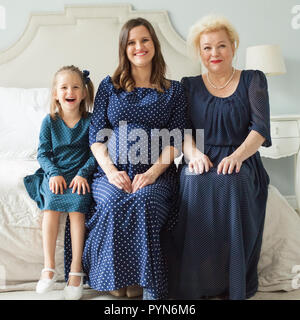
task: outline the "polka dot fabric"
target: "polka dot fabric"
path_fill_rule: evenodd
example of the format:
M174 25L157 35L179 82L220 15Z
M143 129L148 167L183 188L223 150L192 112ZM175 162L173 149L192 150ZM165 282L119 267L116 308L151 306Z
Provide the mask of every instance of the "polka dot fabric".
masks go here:
M248 135L251 130L255 130L265 137L265 146L271 146L269 115L269 105L266 80L263 72L250 70L242 71L239 84L234 94L226 98L221 98L211 95L206 88L201 76L182 79L188 100L191 119L186 123L191 123L192 129L204 129L204 152L210 159L214 166L209 172L199 175L189 173L187 165L182 166L180 180L180 202L179 221L169 238L169 288L171 297L186 299L197 299L207 296L225 295L230 299L245 299L255 294L258 285L257 268L262 239L269 178L263 166L258 152L243 162L240 173L224 174L217 175L217 167L221 160L235 151Z
M29 175L24 178L24 184L31 198L37 202L38 207L42 210L51 210L61 212L78 212L86 214L90 212L90 208L93 202L91 193L82 194L72 193L72 188L65 189L63 194L53 194L49 187L49 178L60 175L64 177L68 186L76 175L86 178L90 184L92 175L96 169L96 161L90 150L88 140L88 131L91 118L91 114L86 118L81 118L73 128L69 128L59 116L54 121L48 114L44 119L41 126L37 159L38 159L41 168L36 171L34 175ZM69 219L68 217L65 232L65 277L67 280L72 258L70 233L69 228Z
M89 114L88 118L83 118L72 128L67 127L63 120L58 116L57 120L53 120L49 115L46 116L41 126L37 159L41 167L34 175L29 175L24 178L24 183L27 190L32 199L36 201L38 206L42 210L50 210L62 212L74 212L89 213L92 197L90 193L78 195L77 193L72 193L72 188L65 189L63 194L56 194L52 193L49 187L49 178L60 175L64 177L68 187L74 176L79 175L89 180L96 168L96 162L90 150L88 143L88 131L91 115Z
M163 299L167 297L167 280L165 260L160 244L160 232L165 228L170 228L176 214L174 203L177 196L179 183L175 165L173 163L154 183L143 188L134 193L127 193L110 183L100 166L94 177L92 192L96 204L94 210L87 217L87 237L84 250L83 259L84 269L88 276L88 282L91 287L100 291L113 290L137 284L144 288L143 299ZM100 84L95 100L95 106L90 128L90 143L106 141L104 137L99 137L99 130L106 128L111 128L116 136L117 145L108 144L108 148L117 168L121 171L126 171L132 181L136 174L146 172L151 166L151 129L155 128L160 129L165 128L171 130L178 127L182 131L184 127L184 119L186 105L182 87L179 82L171 81L171 87L162 94L151 88L136 88L131 93L115 89L108 75ZM126 122L128 137L136 129L142 129L147 133L148 147L140 152L146 154L148 163L130 163L126 152L132 148L137 140L126 139L125 127L119 126L120 121Z

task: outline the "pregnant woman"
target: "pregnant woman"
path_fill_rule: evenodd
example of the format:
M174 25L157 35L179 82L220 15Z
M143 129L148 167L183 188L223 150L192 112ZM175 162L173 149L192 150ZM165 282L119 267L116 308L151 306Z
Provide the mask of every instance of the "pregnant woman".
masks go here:
M108 76L101 82L95 100L95 105L90 127L90 143L92 151L99 164L98 171L92 184L92 191L96 205L86 224L88 233L83 256L83 263L91 287L100 291L110 291L112 295L133 297L143 294L143 299L162 299L167 297L167 277L164 258L160 244L160 230L171 225L172 217L176 212L174 206L179 183L173 161L178 149L177 142L181 142L181 137L184 126L186 104L181 84L176 81L166 80L165 75L166 66L160 49L160 45L152 25L141 17L127 21L121 30L119 42L119 65L112 77ZM153 158L153 150L151 143L156 133L153 129L166 130L174 133L167 145L158 144L158 156ZM110 131L112 138L108 140L100 134Z

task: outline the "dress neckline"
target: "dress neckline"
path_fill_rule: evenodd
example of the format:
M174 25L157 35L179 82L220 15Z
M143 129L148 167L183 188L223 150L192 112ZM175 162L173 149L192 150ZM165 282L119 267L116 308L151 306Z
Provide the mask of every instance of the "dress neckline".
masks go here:
M82 119L82 116L76 123L73 127L69 127L62 118L60 118L65 127L67 127L67 128L72 130L73 129L74 129L78 126Z
M155 92L159 92L156 88L146 87L134 87L134 89L133 90L129 92L122 89L123 92L127 94L129 94L138 91L145 91L150 90ZM167 79L169 82L170 80L170 87L167 89L165 89L164 93L168 92L173 86L173 84L174 80ZM109 74L107 77L109 81L112 88L115 88L112 82L111 76Z
M134 87L134 90L153 90L158 92L159 91L155 88L151 87ZM170 81L170 86L167 90L166 88L164 92L167 92L173 85L173 80L167 80Z
M230 95L225 97L221 97L214 95L209 91L204 82L202 75L200 75L201 79L202 82L205 89L210 96L220 99L227 99L235 95L239 88L239 87L241 84L242 77L244 73L244 70L241 70L239 81L237 86L234 92Z
M157 90L155 88L151 87L134 87L134 89L141 89L148 90L146 89Z

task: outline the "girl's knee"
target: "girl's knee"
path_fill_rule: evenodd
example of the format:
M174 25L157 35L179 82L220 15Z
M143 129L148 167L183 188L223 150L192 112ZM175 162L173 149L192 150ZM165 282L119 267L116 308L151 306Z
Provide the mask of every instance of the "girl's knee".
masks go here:
M85 215L83 213L77 212L71 212L69 213L70 223L71 229L74 229L74 227L77 231L78 233L78 230L83 230L85 227Z
M80 212L69 212L69 216L70 220L84 220L85 218L85 214Z
M61 212L57 211L50 210L47 210L43 211L43 217L49 219L59 219Z

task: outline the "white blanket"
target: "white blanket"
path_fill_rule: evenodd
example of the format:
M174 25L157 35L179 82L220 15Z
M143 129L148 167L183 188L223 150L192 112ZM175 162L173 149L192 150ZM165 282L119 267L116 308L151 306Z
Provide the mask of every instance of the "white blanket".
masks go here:
M23 177L34 172L39 166L36 160L8 160L0 159L0 291L19 290L34 290L36 282L39 278L43 264L42 235L41 229L42 214L34 201L30 199L23 184ZM300 265L300 218L274 186L270 186L261 254L258 269L260 291L292 290L292 280L294 276L291 271L294 265ZM59 276L59 280L63 280L63 262L64 230L66 214L61 217L56 254L56 267Z
M292 272L292 268L297 265L300 265L300 217L275 187L271 185L269 189L262 246L260 258L258 266L259 284L259 291L273 291L282 290L289 291L293 290L292 283L292 279L296 276Z
M18 289L22 290L31 289L32 285L26 285L27 282L38 281L43 265L42 234L41 230L42 214L33 200L28 195L23 183L23 177L36 171L39 166L38 161L14 160L6 160L0 159L0 268L1 272L0 277L1 280L0 291L13 290ZM58 272L59 280L63 280L63 263L64 229L66 215L64 213L61 217L58 237L57 241L56 260L56 268Z

